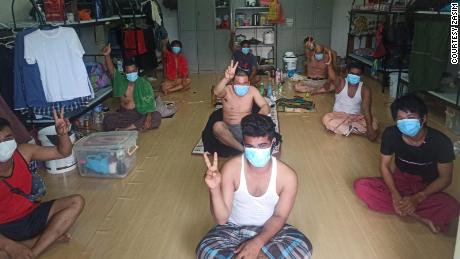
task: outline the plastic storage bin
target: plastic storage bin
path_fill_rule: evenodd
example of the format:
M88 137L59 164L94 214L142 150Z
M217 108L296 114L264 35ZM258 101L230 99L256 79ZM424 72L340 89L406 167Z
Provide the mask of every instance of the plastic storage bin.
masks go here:
M445 126L450 130L457 135L460 135L460 111L447 107L446 112L445 111L446 115Z
M116 131L112 132L104 132L94 133L78 141L73 148L77 159L77 163L80 175L92 177L115 178L121 178L126 177L136 164L136 155L135 153L138 147L136 143L138 135L137 131Z

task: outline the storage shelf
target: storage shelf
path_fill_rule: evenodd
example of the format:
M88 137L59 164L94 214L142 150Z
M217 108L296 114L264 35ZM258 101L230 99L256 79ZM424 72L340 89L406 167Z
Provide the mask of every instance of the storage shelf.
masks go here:
M361 56L354 54L349 54L349 57L354 59L360 62L369 66L373 66L373 61ZM391 72L397 72L400 70L397 68L388 68L386 69L378 69L378 71ZM406 69L401 69L402 72L406 72L408 71L407 67Z
M451 15L451 13L449 12L444 12L428 11L417 11L414 13L419 14L434 14L447 15Z
M101 102L106 98L109 97L113 90L112 86L108 86L106 87L101 89L96 92L95 91L94 98L85 106L80 108L67 113L66 112L66 117L70 120L72 120L76 118L85 113ZM26 120L26 123L31 124L51 124L55 121L44 116L43 119L38 119Z
M265 25L261 26L243 26L235 27L235 29L256 29L273 28L276 26L272 25Z
M250 47L272 47L275 45L273 44L250 44Z
M144 15L122 15L120 19L120 16L115 16L98 19L94 19L83 21L70 23L66 22L67 23L61 22L48 22L46 23L52 26L67 26L72 27L70 26L89 25L98 24L102 23L106 23L123 19L136 18L142 18L147 17ZM40 25L36 22L18 22L16 27L20 29L20 28L24 28L37 27Z
M267 10L270 8L268 7L239 7L235 8L235 10Z
M397 14L404 14L407 12L405 11L385 11L367 10L363 10L355 9L350 11L352 12L350 13L355 14L367 14L380 15Z

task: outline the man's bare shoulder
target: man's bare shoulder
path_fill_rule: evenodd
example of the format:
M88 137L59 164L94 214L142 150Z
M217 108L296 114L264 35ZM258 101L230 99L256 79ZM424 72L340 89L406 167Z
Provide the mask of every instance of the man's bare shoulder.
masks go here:
M281 177L282 181L285 182L293 182L291 181L297 182L297 174L295 171L295 170L285 163L283 161L277 160L278 164L278 169L277 167L278 172L278 176Z
M236 156L232 158L231 158L223 164L222 169L222 173L225 174L233 174L233 172L238 171L238 173L241 167L241 156Z

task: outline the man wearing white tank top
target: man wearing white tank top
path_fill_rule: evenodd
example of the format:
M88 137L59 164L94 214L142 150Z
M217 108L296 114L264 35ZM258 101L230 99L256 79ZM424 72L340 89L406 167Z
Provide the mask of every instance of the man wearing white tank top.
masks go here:
M374 141L378 135L377 131L378 127L377 122L373 117L371 113L371 89L363 84L361 78L363 71L362 65L355 63L349 63L347 66L347 78L337 77L335 70L329 62L328 69L328 73L331 83L335 85L335 101L332 113L327 113L322 119L323 123L327 129L335 133L347 136L353 134L366 135L370 141ZM329 59L331 59L331 55L329 51Z
M214 153L214 162L210 162L206 153L204 157L207 167L204 180L209 190L210 198L211 213L217 225L207 233L196 249L196 258L204 259L213 258L235 258L239 259L266 258L310 258L312 253L312 245L305 235L292 226L286 223L294 203L297 191L297 176L294 170L287 165L272 156L272 149L282 138L275 130L275 125L269 116L258 114L251 114L244 117L241 122L244 147L244 154L230 159L219 172L217 153Z

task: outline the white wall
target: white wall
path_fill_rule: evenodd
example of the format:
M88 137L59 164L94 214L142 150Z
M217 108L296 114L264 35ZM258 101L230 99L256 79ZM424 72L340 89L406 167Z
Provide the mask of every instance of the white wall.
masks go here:
M351 7L353 0L334 0L333 7L333 13L332 17L333 17L331 33L331 48L337 51L338 55L343 57L346 55L347 39L348 30L349 22L349 15L348 13Z
M179 39L178 24L178 15L177 10L173 10L165 8L163 5L163 0L159 1L160 4L162 9L164 22L165 28L167 30L170 41Z
M32 6L29 1L30 0L16 0L15 3L14 9L15 17L16 21L34 21L29 17L28 13L32 7ZM0 22L5 23L9 25L13 21L11 11L11 4L12 0L1 0L0 3Z

